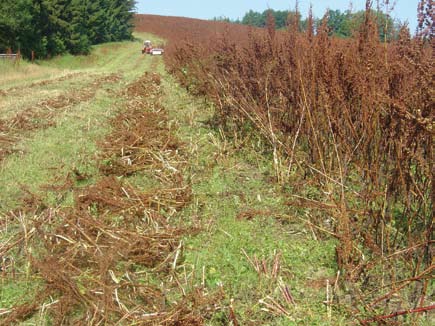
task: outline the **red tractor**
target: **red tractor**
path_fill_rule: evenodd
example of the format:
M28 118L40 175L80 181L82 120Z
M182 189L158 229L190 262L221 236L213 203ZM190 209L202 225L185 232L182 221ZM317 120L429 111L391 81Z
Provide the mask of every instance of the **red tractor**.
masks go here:
M152 45L151 41L147 40L144 43L142 50L142 54L160 55L163 55L164 51L164 49L160 47L158 48L154 48Z
M150 54L152 49L152 45L151 41L147 40L145 41L144 42L143 48L142 50L142 54Z

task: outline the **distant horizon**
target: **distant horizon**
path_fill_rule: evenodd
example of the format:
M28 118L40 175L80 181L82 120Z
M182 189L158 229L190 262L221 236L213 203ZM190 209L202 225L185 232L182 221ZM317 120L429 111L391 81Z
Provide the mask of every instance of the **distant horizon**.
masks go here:
M294 10L295 6L295 0L287 1L278 0L258 1L260 2L222 0L218 2L212 2L204 6L202 1L196 0L186 0L182 2L175 0L138 0L136 8L138 14L149 14L174 17L181 17L205 20L211 20L216 17L225 17L234 20L241 20L246 13L250 10L261 12L268 9L279 10ZM309 7L311 1L313 8L313 15L317 18L321 18L327 9L345 11L351 8L353 12L359 11L365 9L365 0L355 0L351 1L347 0L299 0L299 10L303 18L308 16ZM401 0L389 1L392 3L396 2L396 6L390 15L393 19L398 20L402 23L407 23L412 34L414 34L418 25L417 18L417 7L419 0ZM374 1L373 8L376 9L376 1Z

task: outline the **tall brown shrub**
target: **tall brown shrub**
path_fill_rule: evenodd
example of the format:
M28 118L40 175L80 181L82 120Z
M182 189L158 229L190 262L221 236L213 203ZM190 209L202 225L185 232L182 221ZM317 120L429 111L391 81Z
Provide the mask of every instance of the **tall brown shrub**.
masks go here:
M151 21L139 23L139 28L169 38L166 60L169 70L179 77L181 82L213 100L219 122L227 129L242 133L255 131L269 143L279 181L288 185L298 184L288 196L297 195L293 203L308 210L314 218L311 223L332 222L332 232L338 237L337 262L350 286L360 291L361 313L371 313L374 306L389 310L388 299L397 294L403 306L410 307L424 304L429 277L433 269L431 252L435 193L434 178L434 97L433 22L429 34L411 37L407 27L402 27L398 40L387 43L380 43L374 15L371 9L372 1L367 1L364 22L353 38L344 40L329 37L326 15L315 33L310 26L305 34L299 32L298 15L289 17L287 31L273 31L271 19L266 30L212 22L165 18L168 25L151 26ZM429 22L427 2L420 4L421 22Z

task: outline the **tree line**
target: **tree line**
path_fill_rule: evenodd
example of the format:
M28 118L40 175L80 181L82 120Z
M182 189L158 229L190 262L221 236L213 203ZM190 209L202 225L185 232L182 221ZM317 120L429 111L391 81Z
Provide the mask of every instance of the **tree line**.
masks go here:
M308 18L302 19L300 12L285 10L277 10L269 9L262 12L258 12L251 10L246 13L242 19L232 20L226 17L215 17L213 20L223 21L258 27L266 27L269 13L273 16L275 23L276 29L285 29L290 19L296 18L299 22L299 27L300 31L305 31L308 25ZM329 10L326 16L328 20L327 24L330 36L335 36L343 38L351 37L354 31L357 30L364 20L365 11L352 12L349 10L344 11L336 10ZM389 15L381 11L372 10L378 25L379 36L382 41L386 40L388 41L394 38L398 35L401 26L401 22L397 20L393 20ZM318 18L314 18L314 27L320 26L322 19Z
M23 0L5 1L1 0L0 5L0 54L10 50L14 52L20 51L23 56L30 58L33 54L38 58L47 58L65 53L78 54L85 54L89 53L91 45L114 41L118 41L132 38L132 21L136 0Z

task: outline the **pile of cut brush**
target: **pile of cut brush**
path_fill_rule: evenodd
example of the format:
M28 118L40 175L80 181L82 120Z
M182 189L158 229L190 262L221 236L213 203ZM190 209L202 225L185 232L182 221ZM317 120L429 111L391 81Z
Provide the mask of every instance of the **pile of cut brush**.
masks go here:
M111 122L113 131L100 143L99 164L103 177L95 184L80 188L76 187L72 175L77 179L87 178L80 173L70 174L65 187L74 193L74 206L66 208L50 208L43 205L40 199L33 195L21 208L3 217L0 226L3 232L11 225L21 225L21 231L0 247L0 257L4 257L1 276L9 282L32 279L41 284L35 296L25 303L1 312L0 324L8 325L32 318L38 314L43 322L48 320L55 325L74 324L93 325L122 323L148 325L202 325L205 319L219 307L214 304L220 294L209 294L202 288L188 285L187 277L177 277L182 253L182 236L198 231L193 227L186 228L168 223L168 216L175 214L190 202L191 190L183 181L182 145L174 136L164 109L161 105L160 77L155 74L146 74L128 87L124 93L127 105ZM150 192L145 192L129 183L126 177L144 170L155 171L160 177L161 187Z

